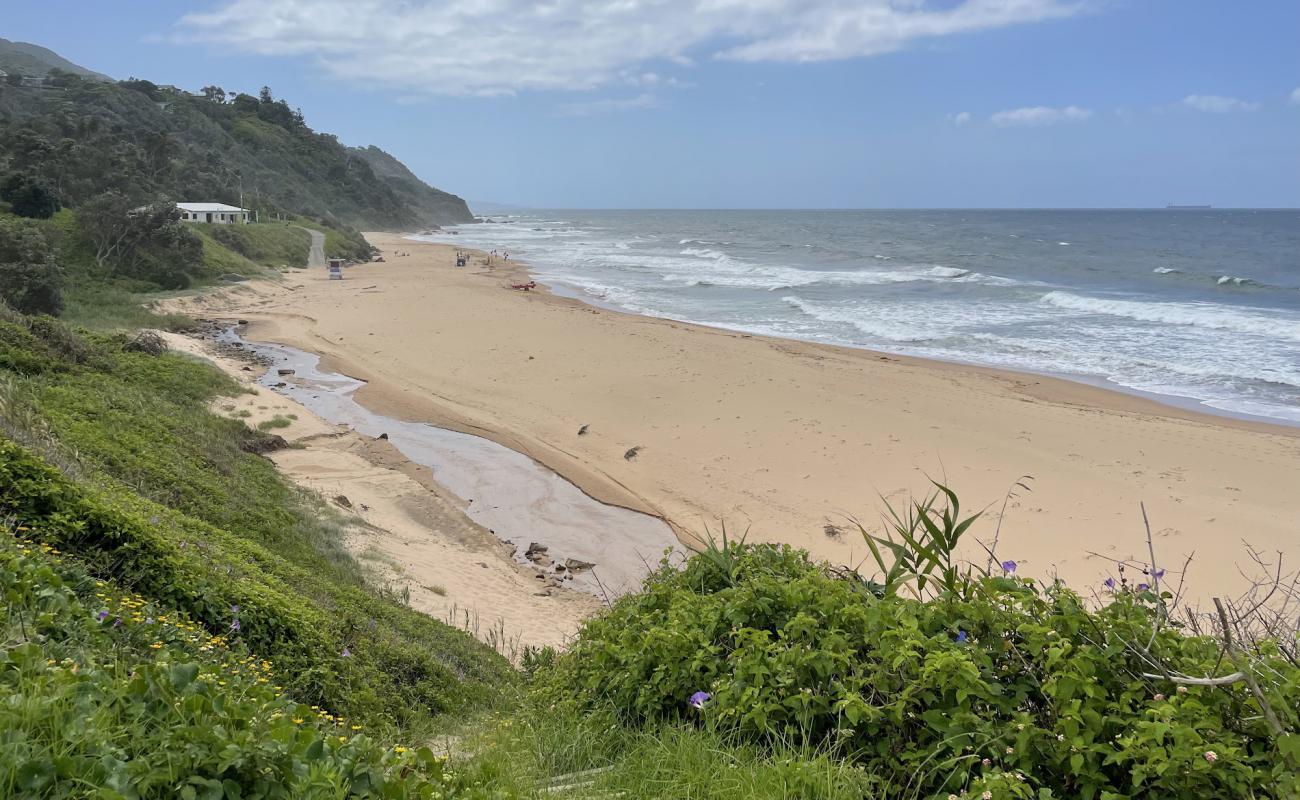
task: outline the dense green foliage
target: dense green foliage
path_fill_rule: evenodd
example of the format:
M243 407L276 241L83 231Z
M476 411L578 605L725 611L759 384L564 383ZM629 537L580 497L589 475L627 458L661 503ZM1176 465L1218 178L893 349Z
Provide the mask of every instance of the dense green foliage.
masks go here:
M287 484L268 461L249 453L268 435L206 411L206 404L216 393L236 391L234 385L209 366L174 355L134 352L126 337L83 337L45 317L0 320L0 420L7 431L84 477L78 481L43 462L37 454L10 441L0 441L0 513L18 517L36 540L77 554L94 573L187 614L213 632L227 631L238 620L238 640L282 669L281 682L300 699L369 722L423 726L436 715L483 705L510 676L504 660L466 635L368 589L341 544L339 527L323 509Z
M266 221L278 214L299 214L338 228L396 229L473 220L463 200L422 184L407 172L387 168L377 175L369 151L360 153L339 143L334 136L312 131L296 111L264 89L260 97L209 92L204 97L142 80L106 82L55 71L39 86L0 86L0 176L15 173L50 190L58 202L75 208L111 190L139 205L157 200L230 203L253 209Z
M296 701L277 686L277 666L249 654L237 636L212 635L189 616L90 575L79 562L46 545L36 546L21 527L0 532L0 592L6 598L0 631L4 644L0 657L0 796L36 798L91 797L112 800L139 798L409 798L468 797L442 760L425 747L390 746L357 723Z
M24 217L47 219L59 210L60 205L53 191L37 178L19 173L13 173L0 182L0 200L6 201L14 214Z
M944 592L927 599L906 597L829 573L788 547L731 545L694 558L682 571L662 569L641 592L619 600L609 613L588 623L570 653L543 679L552 702L612 709L631 726L687 718L758 741L804 742L834 747L902 797L962 796L1096 798L1288 797L1300 787L1284 761L1300 742L1294 734L1275 741L1246 685L1182 688L1143 676L1158 664L1180 674L1207 675L1221 669L1221 650L1213 640L1185 635L1169 624L1156 630L1158 598L1150 591L1116 593L1105 607L1092 611L1072 592L1060 586L1043 589L1010 576L972 579L965 596ZM1300 670L1275 652L1261 667L1276 678L1268 684L1269 699L1295 731L1300 695ZM712 695L698 712L686 703L697 690Z
M36 314L58 314L62 309L62 273L56 261L53 248L38 224L0 214L0 300L23 313Z
M197 275L202 275L205 266L204 249L201 240L181 219L179 210L173 205L161 202L136 209L132 201L119 192L108 191L82 204L76 215L76 243L93 256L95 266L108 278L133 280L164 289L186 289Z
M169 325L139 311L138 293L178 289L284 266L305 266L310 239L302 226L324 232L326 255L366 262L373 250L353 225L386 230L473 220L463 200L421 183L402 165L382 150L347 148L330 135L313 132L299 114L264 88L258 97L207 86L201 96L136 78L117 83L69 64L43 48L0 40L0 60L13 66L15 80L0 87L0 299L26 313L60 314L65 306L76 321L102 328L129 328L135 324ZM263 223L244 226L199 225L182 222L173 204L178 201L226 202L250 208ZM39 229L11 221L9 214L43 221Z

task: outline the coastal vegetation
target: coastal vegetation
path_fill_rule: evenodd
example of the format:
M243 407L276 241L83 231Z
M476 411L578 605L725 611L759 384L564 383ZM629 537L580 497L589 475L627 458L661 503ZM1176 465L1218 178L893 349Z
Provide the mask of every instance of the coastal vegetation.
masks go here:
M265 87L257 97L209 86L200 95L138 79L114 82L53 68L40 80L0 86L0 176L17 182L11 192L42 193L60 204L75 207L111 191L137 201L163 197L173 201L222 202L251 209L264 221L280 215L302 215L333 228L401 229L473 220L462 199L423 184L392 157L374 148L348 148L331 135L313 131L299 113Z
M888 533L861 532L874 561L860 572L817 563L791 547L715 541L681 565L662 564L642 586L587 622L566 650L525 650L516 665L465 632L411 609L400 595L371 583L343 544L346 519L286 480L262 454L287 445L273 432L291 418L276 416L254 427L211 410L242 390L212 366L174 353L144 328L184 328L194 321L144 310L142 300L201 284L304 263L309 228L324 230L329 253L368 253L368 245L344 223L382 217L419 187L384 192L379 177L410 180L373 152L369 177L279 100L210 90L201 99L138 80L116 84L54 72L40 95L0 93L4 205L0 214L0 636L0 796L44 798L501 798L568 797L889 800L1296 798L1300 793L1300 664L1293 627L1250 627L1263 606L1224 609L1218 626L1179 615L1159 564L1091 591L1018 577L1016 562L991 552L985 568L958 559L959 543L976 522L945 487L888 517ZM203 148L232 142L232 157L303 172L280 188L255 187L260 207L286 220L230 228L181 222L163 194L192 184L231 200L231 164Z

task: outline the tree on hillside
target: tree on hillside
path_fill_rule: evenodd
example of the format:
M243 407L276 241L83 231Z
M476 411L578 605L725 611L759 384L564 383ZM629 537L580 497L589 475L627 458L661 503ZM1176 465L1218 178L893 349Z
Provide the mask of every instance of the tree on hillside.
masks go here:
M56 315L62 310L61 285L62 273L56 261L50 244L36 223L14 218L0 217L0 299L22 313Z
M120 82L121 86L127 89L139 92L143 94L153 101L158 101L162 100L158 85L145 79L138 79L133 77Z
M50 217L59 210L60 205L53 191L43 182L34 176L22 173L14 173L5 178L0 184L0 198L10 203L13 213L23 217L46 219Z
M136 208L126 196L115 192L108 192L80 206L77 214L80 230L100 267L116 275L145 280L167 289L184 288L190 284L191 276L203 269L202 241L180 221L180 212L171 203L160 203Z
M215 85L209 85L202 88L205 99L218 103L224 103L226 99L226 93L224 89Z
M167 172L171 170L171 159L179 150L177 143L164 132L159 131L151 133L144 137L141 143L146 162L147 173L152 181L156 181Z

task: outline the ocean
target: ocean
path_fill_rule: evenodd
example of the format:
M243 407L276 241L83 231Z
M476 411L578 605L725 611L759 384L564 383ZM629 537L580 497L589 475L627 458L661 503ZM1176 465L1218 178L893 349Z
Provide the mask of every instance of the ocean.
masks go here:
M578 211L520 212L418 238L505 251L528 264L540 281L593 302L645 314L754 333L1068 377L1156 397L1175 404L1300 426L1300 211L1290 210Z

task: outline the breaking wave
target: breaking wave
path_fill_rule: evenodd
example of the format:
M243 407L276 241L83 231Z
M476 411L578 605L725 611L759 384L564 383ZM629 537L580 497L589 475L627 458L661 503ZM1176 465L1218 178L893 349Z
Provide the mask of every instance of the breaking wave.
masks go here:
M1300 319L1282 319L1274 315L1207 303L1155 302L1088 297L1061 291L1051 291L1039 299L1041 303L1072 311L1121 317L1145 322L1206 328L1300 342Z

